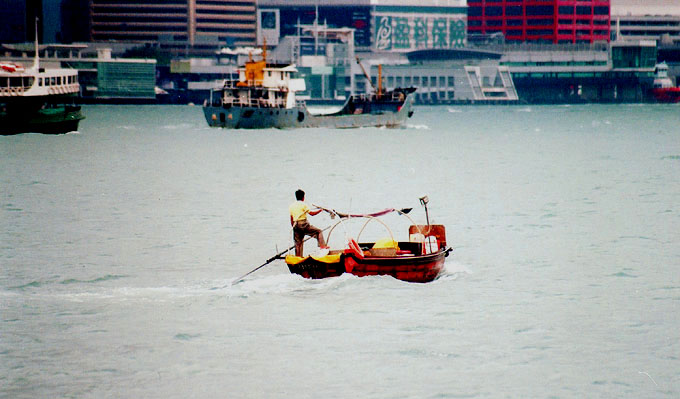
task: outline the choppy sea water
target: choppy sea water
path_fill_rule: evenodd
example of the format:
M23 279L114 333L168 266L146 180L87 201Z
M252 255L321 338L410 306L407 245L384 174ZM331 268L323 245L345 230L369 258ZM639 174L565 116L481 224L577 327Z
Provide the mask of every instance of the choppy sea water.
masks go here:
M680 107L659 105L419 107L403 129L229 131L208 128L198 106L88 106L79 133L56 136L29 134L0 138L0 398L62 397L67 398L143 397L148 398L678 398L680 394ZM292 244L287 209L298 186L306 190L308 202L344 211L369 212L389 207L414 207L410 216L420 222L426 217L417 197L428 194L430 221L445 225L453 252L440 279L428 284L409 284L387 277L358 278L350 276L312 281L290 274L282 261L272 262L234 286L229 283ZM409 222L396 217L384 219L396 237L404 239ZM310 219L321 228L336 222L323 213ZM335 229L330 243L342 246L345 226ZM379 225L367 229L365 236L385 234Z

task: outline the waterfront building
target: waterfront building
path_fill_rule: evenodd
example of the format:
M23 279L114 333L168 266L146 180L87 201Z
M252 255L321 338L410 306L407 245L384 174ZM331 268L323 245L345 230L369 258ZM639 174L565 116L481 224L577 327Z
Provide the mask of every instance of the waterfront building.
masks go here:
M224 45L255 45L257 0L90 0L90 33L92 41L116 41L158 43L163 47L176 51L189 50L204 51L209 53Z
M671 45L676 44L680 44L680 15L612 15L612 35L614 40L654 40L660 43Z
M514 42L571 43L590 43L610 40L610 0L468 0L468 33L475 35L487 35L499 33L503 34L507 42Z
M508 67L499 64L502 54L490 51L463 49L435 49L431 50L418 50L405 54L408 64L396 64L383 66L384 83L388 88L417 86L416 103L421 104L505 104L516 103L520 100ZM373 85L377 84L377 68L375 65L372 69Z
M651 100L649 90L653 81L654 67L656 63L656 44L652 41L626 42L560 45L528 44L499 46L496 50L502 53L501 65L507 66L511 73L520 98L529 103L571 103L594 102L642 102Z
M42 17L42 1L38 0L3 0L0 15L0 43L16 43L33 42L35 33L34 25L35 17ZM39 30L39 38L42 39L42 24Z
M0 15L0 43L18 43L33 42L35 21L38 17L38 34L40 43L71 43L76 41L83 42L89 40L89 33L87 28L89 17L89 0L3 0Z
M268 26L278 26L278 37L297 35L299 25L323 24L336 28L354 28L354 44L358 51L376 51L407 52L421 49L444 48L460 48L465 46L467 8L464 0L423 0L416 2L404 0L329 0L322 2L306 0L258 0L258 6L269 21Z

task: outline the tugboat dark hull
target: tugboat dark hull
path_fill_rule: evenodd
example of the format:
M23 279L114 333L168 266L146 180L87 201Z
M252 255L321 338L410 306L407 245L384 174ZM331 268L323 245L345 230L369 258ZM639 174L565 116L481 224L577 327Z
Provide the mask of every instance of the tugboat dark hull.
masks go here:
M414 90L405 89L397 94L402 94L401 99L397 96L394 101L387 100L369 101L355 101L351 97L339 112L321 115L310 113L304 104L289 109L283 108L229 106L216 104L207 104L203 107L204 115L208 124L212 127L219 127L231 129L304 128L322 127L337 128L352 128L376 126L397 127L403 124L413 114Z

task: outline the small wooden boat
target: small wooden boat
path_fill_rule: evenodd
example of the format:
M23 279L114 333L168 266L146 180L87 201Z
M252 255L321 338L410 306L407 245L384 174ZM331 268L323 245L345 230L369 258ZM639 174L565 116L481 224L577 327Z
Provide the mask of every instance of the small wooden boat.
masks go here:
M424 283L432 281L438 277L444 267L445 259L453 249L447 246L445 226L432 224L422 225L413 224L409 228L409 241L395 241L390 230L390 237L372 242L358 242L353 239L349 239L346 248L331 250L327 253L300 257L292 255L286 255L285 261L291 273L298 274L306 278L318 279L339 276L346 272L360 277L378 275L388 275L403 281ZM369 219L366 223L377 218L370 215L345 215L349 217L364 217ZM334 228L344 220L340 220L330 231L328 235L329 240ZM390 209L403 214L405 212ZM384 214L387 210L379 213Z

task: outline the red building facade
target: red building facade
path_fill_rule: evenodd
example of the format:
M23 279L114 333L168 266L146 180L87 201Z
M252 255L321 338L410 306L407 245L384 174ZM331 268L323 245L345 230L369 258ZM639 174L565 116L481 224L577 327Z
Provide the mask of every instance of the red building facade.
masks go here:
M504 34L506 41L515 42L585 43L610 40L610 0L468 0L468 34L491 34L500 32Z

